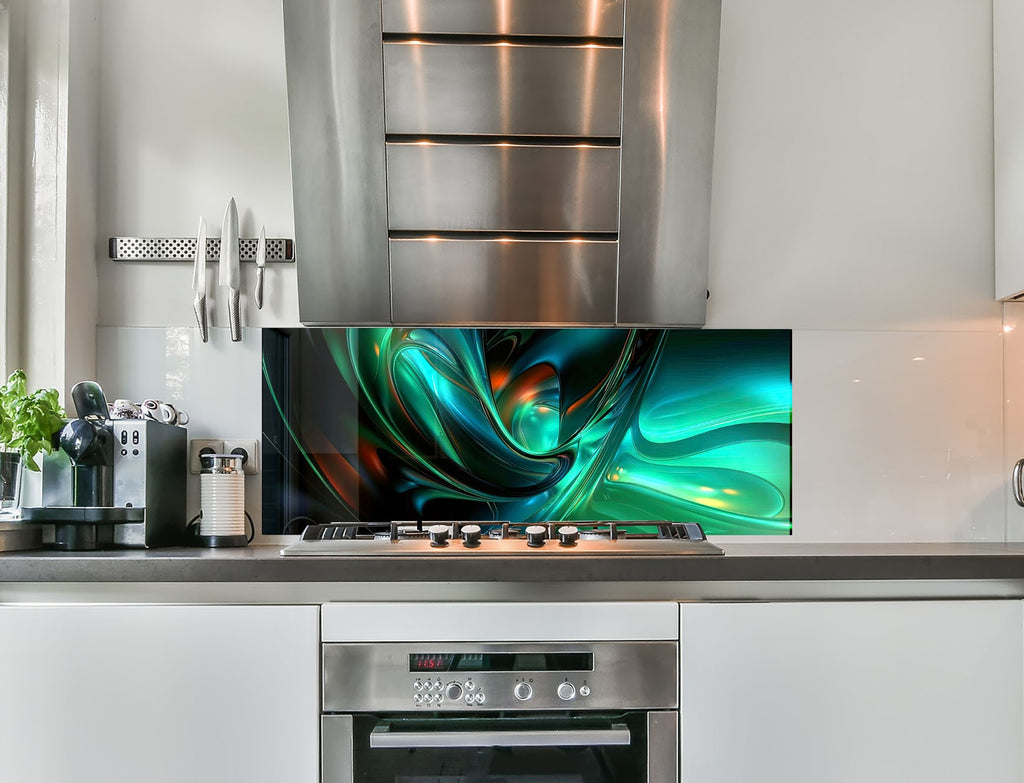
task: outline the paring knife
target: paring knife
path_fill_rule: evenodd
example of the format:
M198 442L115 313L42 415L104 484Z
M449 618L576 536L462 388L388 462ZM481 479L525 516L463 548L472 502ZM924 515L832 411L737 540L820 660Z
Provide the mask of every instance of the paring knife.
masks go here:
M228 305L231 340L236 342L241 341L241 332L239 307L240 285L240 255L238 233L238 218L235 200L231 198L228 203L223 222L219 264L219 285L229 287L229 301Z
M208 331L206 297L206 249L207 227L205 217L200 217L193 274L192 288L195 292L194 305L194 310L201 338L204 343L208 341Z
M265 226L261 226L260 233L258 238L255 261L256 265L256 280L254 294L254 301L257 309L262 309L263 304L264 282L266 255L266 237Z

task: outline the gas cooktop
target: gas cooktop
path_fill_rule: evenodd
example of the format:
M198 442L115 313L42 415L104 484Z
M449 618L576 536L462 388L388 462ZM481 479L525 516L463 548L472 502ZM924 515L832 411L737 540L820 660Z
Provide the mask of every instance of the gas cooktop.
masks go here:
M391 522L367 523L344 522L307 525L299 541L282 549L282 556L418 555L429 556L501 556L524 555L549 556L622 556L723 555L722 549L708 542L700 525L693 522L550 522L542 524L518 525L502 522L480 524L468 522Z

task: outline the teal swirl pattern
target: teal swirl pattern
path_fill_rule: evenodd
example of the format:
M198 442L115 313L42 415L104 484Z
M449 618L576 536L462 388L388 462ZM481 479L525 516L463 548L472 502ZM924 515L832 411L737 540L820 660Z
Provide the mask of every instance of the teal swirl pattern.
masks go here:
M699 521L709 534L788 534L791 530L791 334L787 331L572 329L519 329L365 328L296 330L289 336L304 368L302 375L316 378L316 386L286 395L264 363L265 397L283 421L292 468L303 474L305 490L337 519L509 520L518 524L552 520Z

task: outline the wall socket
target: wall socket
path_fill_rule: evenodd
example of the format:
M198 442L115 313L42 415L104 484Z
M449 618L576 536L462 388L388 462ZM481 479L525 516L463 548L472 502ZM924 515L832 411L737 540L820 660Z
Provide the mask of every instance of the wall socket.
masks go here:
M198 475L201 471L201 464L200 457L201 453L224 453L224 441L215 439L197 439L190 440L189 447L189 473Z
M259 441L252 439L224 439L224 453L231 454L242 454L244 458L243 461L243 471L245 475L257 474L259 471Z
M191 440L189 444L189 472L193 474L199 474L201 470L200 454L205 453L216 453L221 454L240 453L244 454L243 471L246 475L258 474L259 470L259 441L254 439L203 439L197 438Z

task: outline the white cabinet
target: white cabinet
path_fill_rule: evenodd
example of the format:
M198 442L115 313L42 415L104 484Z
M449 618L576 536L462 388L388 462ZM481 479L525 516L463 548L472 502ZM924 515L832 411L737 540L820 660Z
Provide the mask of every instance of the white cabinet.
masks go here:
M319 777L318 608L293 606L203 606L65 605L61 606L0 606L0 672L4 681L0 699L0 779L20 783L227 783L316 783Z
M1024 5L1017 0L993 0L993 68L994 168L995 294L998 299L1014 298L1024 292L1024 220L1020 219L1024 211L1024 48L1020 45L1024 37Z
M683 605L681 609L681 668L682 783L964 783L1020 783L1022 776L1022 658L1024 654L1024 617L1020 601L777 603Z

